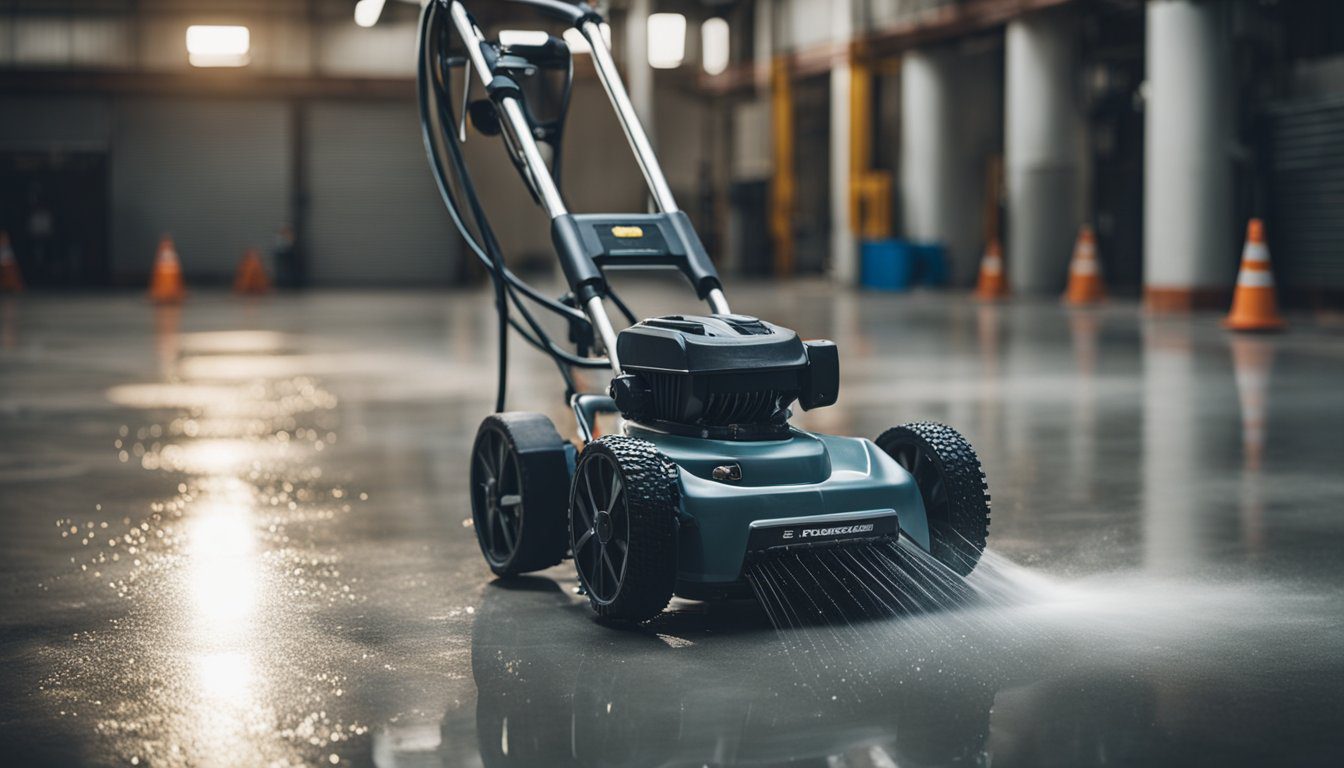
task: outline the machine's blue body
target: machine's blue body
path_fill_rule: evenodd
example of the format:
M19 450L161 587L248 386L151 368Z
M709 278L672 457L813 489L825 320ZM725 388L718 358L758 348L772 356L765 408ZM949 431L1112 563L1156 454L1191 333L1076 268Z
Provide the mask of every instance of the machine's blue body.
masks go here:
M819 435L792 428L786 440L730 441L668 434L627 422L626 433L650 442L679 467L681 502L678 554L677 593L687 597L704 598L723 594L742 584L752 522L816 516L822 519L841 513L895 511L901 534L926 551L930 547L929 529L921 494L912 476L869 439ZM741 467L741 480L727 483L713 478L715 467L735 464Z

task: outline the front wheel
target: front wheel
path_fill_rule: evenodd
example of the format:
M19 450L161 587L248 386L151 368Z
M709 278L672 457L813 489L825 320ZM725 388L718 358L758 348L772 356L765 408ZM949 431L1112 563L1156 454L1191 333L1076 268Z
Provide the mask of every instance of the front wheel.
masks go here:
M990 499L984 474L979 459L968 441L951 427L931 422L918 422L889 429L877 438L876 444L912 475L921 493L930 529L931 555L962 576L968 575L975 567L986 545L990 518Z
M505 577L543 569L558 564L566 553L564 489L569 479L565 443L547 417L538 413L511 412L491 415L481 423L473 448L470 471L471 495L474 529L484 558L495 575Z
M594 611L602 618L635 622L644 621L659 614L672 597L676 572L676 526L680 501L676 466L649 442L629 437L608 435L588 444L577 462L570 497L570 542L578 576Z

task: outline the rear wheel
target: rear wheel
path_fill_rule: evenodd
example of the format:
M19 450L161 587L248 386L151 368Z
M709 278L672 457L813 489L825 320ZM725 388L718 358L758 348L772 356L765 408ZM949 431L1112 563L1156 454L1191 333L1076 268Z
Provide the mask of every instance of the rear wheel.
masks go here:
M578 575L595 612L603 618L639 622L659 614L673 595L676 566L676 529L679 495L676 466L647 441L622 436L606 436L587 445L576 466L570 500L570 542Z
M478 543L488 565L497 576L509 576L543 569L558 564L566 553L564 488L568 485L568 466L564 442L548 418L536 413L515 412L490 415L480 425L473 448L470 472L473 521Z
M877 439L876 444L911 474L920 490L929 523L931 555L964 577L973 570L986 546L990 514L990 499L984 474L979 460L969 442L951 427L931 422L918 422L889 429Z

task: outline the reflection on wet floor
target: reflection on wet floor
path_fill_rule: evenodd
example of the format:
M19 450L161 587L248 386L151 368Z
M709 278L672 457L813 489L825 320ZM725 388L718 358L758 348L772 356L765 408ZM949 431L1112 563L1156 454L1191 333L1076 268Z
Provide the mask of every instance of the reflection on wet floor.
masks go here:
M777 636L762 625L751 606L693 607L663 617L643 631L612 634L593 643L591 623L563 586L542 578L490 585L473 631L472 656L478 699L474 717L446 715L440 745L474 734L487 765L940 765L1278 764L1300 742L1305 765L1340 750L1338 735L1316 732L1338 714L1318 712L1304 721L1283 711L1303 691L1329 698L1337 680L1305 684L1297 660L1333 653L1341 638L1338 623L1319 614L1339 611L1339 602L1253 584L1227 585L1137 577L1060 583L990 553L970 583L983 593L977 604L892 619L789 630ZM1296 637L1267 659L1262 648L1288 625ZM1294 680L1295 691L1276 690L1275 680ZM1224 664L1243 671L1220 677ZM531 630L546 625L545 640Z
M17 306L18 300L7 296L0 299L0 349L13 350L18 346L19 333L17 319L18 310Z
M122 643L98 633L55 654L85 659L43 679L42 688L72 707L94 708L97 732L110 737L113 751L138 764L282 764L325 749L328 763L339 762L340 741L363 734L366 726L340 716L341 675L318 670L298 692L275 687L275 667L315 661L293 656L290 606L305 601L362 601L353 579L342 579L336 553L314 548L306 529L352 510L344 488L322 481L321 452L336 441L335 397L306 376L271 380L248 375L239 383L183 374L183 367L202 354L264 355L279 352L279 335L260 332L184 334L179 331L181 307L155 308L154 350L162 381L119 384L105 390L108 402L138 411L144 417L118 427L111 446L120 462L167 474L178 480L174 494L150 502L139 516L108 519L99 504L92 515L57 519L62 536L77 548L70 560L88 580L74 586L86 590L109 589L125 602L124 620L136 628Z
M1344 365L1337 338L1305 327L1281 338L1228 338L1211 318L1144 319L1124 304L1077 313L1049 304L971 305L949 297L834 296L820 285L742 291L734 304L842 346L842 403L798 417L809 428L873 436L894 423L929 418L957 425L981 452L994 501L990 552L968 582L975 599L873 619L775 630L755 603L676 604L644 629L619 631L592 622L568 564L514 583L491 582L467 526L465 462L471 435L493 397L487 296L337 295L244 304L206 295L181 308L151 309L132 299L32 299L0 306L0 520L7 531L0 549L0 747L15 764L644 766L648 765L987 766L1338 764L1344 752L1344 719L1332 703L1344 675L1344 594L1338 589ZM565 417L548 364L518 351L512 405ZM649 314L685 306L639 286L629 296Z

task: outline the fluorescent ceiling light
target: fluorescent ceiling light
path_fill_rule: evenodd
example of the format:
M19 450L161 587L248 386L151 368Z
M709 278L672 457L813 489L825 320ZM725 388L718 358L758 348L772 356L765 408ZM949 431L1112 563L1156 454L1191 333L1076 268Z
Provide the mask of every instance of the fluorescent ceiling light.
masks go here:
M701 29L702 55L702 65L705 72L711 75L718 75L726 70L730 62L730 29L729 24L724 18L710 18L703 23Z
M686 17L678 13L653 13L647 17L647 45L649 66L660 69L671 69L680 66L684 59L685 47Z
M499 43L506 48L514 46L541 46L546 44L550 37L547 32L538 30L502 30L499 34Z
M249 64L250 38L249 29L245 26L192 25L186 29L186 43L190 65L198 67L240 67Z
M585 36L576 28L571 27L564 31L563 38L573 54L591 54L591 48ZM599 25L602 36L607 46L611 49L611 27L604 22Z
M378 21L384 8L385 0L360 0L355 4L354 15L355 24L366 28L374 26Z

